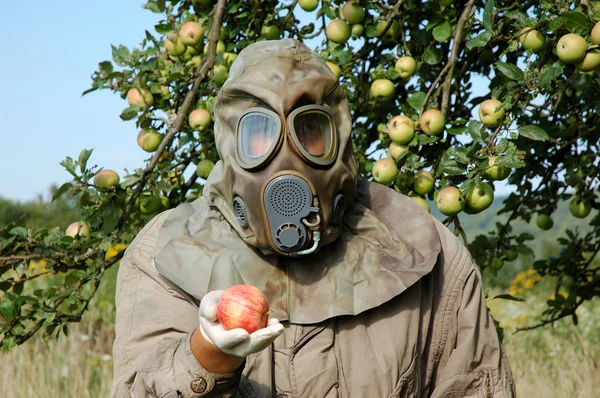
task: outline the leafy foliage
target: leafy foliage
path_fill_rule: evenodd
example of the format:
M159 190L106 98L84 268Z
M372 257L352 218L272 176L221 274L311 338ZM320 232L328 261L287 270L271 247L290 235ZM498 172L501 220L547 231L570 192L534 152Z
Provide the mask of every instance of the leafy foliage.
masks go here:
M599 124L599 71L581 72L581 65L563 62L555 51L558 40L568 32L583 36L592 51L591 30L600 17L600 6L590 1L557 1L467 0L444 6L437 1L403 0L389 1L360 0L360 4L367 12L361 23L352 26L353 40L336 44L325 35L328 21L341 18L341 2L324 0L309 15L300 9L302 2L181 0L149 0L143 7L164 17L160 23L142 33L142 41L137 49L113 44L112 61L100 62L89 91L110 90L128 101L121 114L122 120L135 120L137 128L159 139L155 146L145 141L143 148L152 153L145 166L123 176L118 183L95 181L100 169L87 163L93 152L84 149L76 158L67 157L62 164L73 179L59 188L54 196L74 195L81 220L91 229L91 236L67 237L62 231L32 228L18 220L9 222L0 231L0 332L5 350L22 343L43 327L46 336L68 331L67 323L79 321L106 270L120 259L125 246L154 214L201 196L203 180L191 172L201 160L218 161L211 128L191 128L187 115L196 107L213 112L215 94L227 77L228 69L241 49L267 37L295 37L313 47L321 56L341 69L340 83L345 89L354 123L353 140L362 178L371 179L377 159L392 144L387 123L396 115L406 115L415 122L415 134L395 160L400 171L388 185L405 194L416 197L414 177L419 170L429 169L436 187L425 195L432 201L440 189L450 185L459 187L464 197L472 184L502 178L491 170L498 167L509 171L508 183L515 191L504 200L494 234L476 236L468 245L481 269L500 270L511 251L525 252L536 235L513 232L513 222L534 220L537 214L552 215L559 202L576 198L597 210ZM560 284L571 285L568 299L549 301L545 323L572 314L581 303L600 294L600 272L591 265L600 248L600 218L595 210L589 218L592 228L586 233L568 232L559 242L565 249L557 258L538 259L533 265L539 275L557 275ZM489 127L472 115L479 104L490 98L499 100L505 112L497 127ZM418 118L428 109L440 109L445 119L445 131L440 134L426 134ZM524 28L537 29L547 40L540 51L527 50L518 42ZM186 22L198 22L203 28L203 39L195 45L183 45L179 32ZM417 62L417 73L405 78L395 64L401 56L412 56ZM371 90L375 79L387 79L393 83L394 95L379 96ZM54 283L32 291L25 288L37 277L50 278ZM444 220L458 234L462 233L459 213ZM30 266L33 261L43 262L44 268Z

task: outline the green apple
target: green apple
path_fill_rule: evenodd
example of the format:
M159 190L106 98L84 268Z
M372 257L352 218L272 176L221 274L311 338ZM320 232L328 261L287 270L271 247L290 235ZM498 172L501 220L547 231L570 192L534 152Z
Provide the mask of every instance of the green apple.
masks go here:
M539 52L544 48L546 41L546 36L534 29L525 28L520 32L522 33L519 39L522 45L525 50L530 50L535 53Z
M148 152L154 152L159 146L162 141L163 137L160 133L153 129L143 129L138 133L137 140L138 145L145 151Z
M328 61L326 63L329 68L336 77L336 78L340 78L342 74L342 71L340 67L336 64L332 62Z
M399 115L392 118L389 124L388 133L391 139L398 144L405 144L409 143L412 139L415 131L413 122L408 116Z
M109 188L117 186L119 183L120 179L119 175L114 170L104 169L97 174L94 178L94 186L99 187Z
M191 58L191 60L187 63L197 68L201 65L202 59L200 55L196 55Z
M494 190L491 184L484 182L477 183L472 183L469 187L466 194L467 206L472 210L477 213L478 213L486 209L493 203L494 197Z
M576 65L580 72L590 72L594 70L600 66L600 51L597 49L593 49L586 53L585 57Z
M447 186L441 189L440 189L436 196L434 201L439 211L444 215L449 216L453 216L461 212L465 207L465 200L460 191L457 187L453 186Z
M201 24L193 21L189 21L184 24L181 29L179 35L183 44L187 46L191 46L195 47L202 42L204 35L204 30Z
M412 199L418 203L428 212L430 212L430 208L429 204L424 198L417 196L410 196L411 200Z
M154 100L151 92L146 89L142 88L141 91L136 88L131 88L133 89L128 90L127 96L127 100L129 105L136 105L142 107L146 106L150 106L153 104Z
M186 51L181 57L181 59L185 62L186 62L190 61L193 57L198 55L198 49L197 51L194 47L188 46L186 47Z
M397 20L393 20L389 28L386 32L381 41L386 44L396 44L398 40L400 34L401 28L400 24ZM376 28L376 32L379 37L387 25L387 22L382 20L377 23Z
M550 216L546 214L541 213L537 215L536 224L540 229L544 230L548 230L552 228L554 223Z
M591 202L587 199L583 199L579 197L574 197L571 201L569 206L569 210L572 215L577 218L583 218L587 217L590 213L592 209Z
M223 58L224 62L228 65L230 65L236 60L238 56L236 53L228 52L224 52L223 54Z
M505 256L506 261L513 261L517 259L519 254L517 250L516 251L516 247L512 246L511 248L506 249L505 254L506 258Z
M478 113L480 119L482 123L488 127L496 127L502 123L504 119L505 110L502 104L499 100L493 99L483 101L480 105Z
M164 42L164 46L168 53L172 56L176 57L180 56L184 54L186 50L186 46L178 35L174 34L170 34Z
M414 59L410 56L405 56L398 59L395 64L395 68L398 72L400 77L405 79L411 77L415 73L417 65Z
M386 79L375 79L371 85L370 90L371 95L374 99L381 100L388 100L394 97L395 91L394 84L390 80Z
M223 53L225 52L226 48L226 46L224 42L220 40L218 42L217 40L216 53L216 54ZM208 50L209 43L207 42L204 47L203 49L203 53L205 54L209 51Z
M328 25L326 29L326 35L329 40L335 43L344 44L349 39L351 35L351 31L350 27L346 21L340 19L336 19L331 21Z
M421 170L415 175L414 180L414 188L413 186L414 191L421 195L425 195L432 191L434 187L434 181L433 177L430 172L425 170Z
M341 8L341 14L344 19L351 25L361 23L365 16L365 10L358 2L352 1L347 1Z
M399 172L395 162L389 158L383 158L375 162L373 166L372 173L375 181L384 185L388 185L394 181Z
M596 45L600 45L600 22L597 22L594 26L591 32L591 39L592 43Z
M409 147L407 145L403 145L393 142L389 145L388 150L388 157L389 157L395 161L397 161L404 153L409 151Z
M217 86L217 87L221 87L226 81L229 75L228 68L224 65L216 65L214 68L213 73L213 77L214 81Z
M140 212L145 215L150 215L155 214L161 210L163 203L161 199L160 195L154 193L149 191L145 191L140 194L139 200Z
M275 40L279 39L280 35L280 31L278 27L273 25L268 25L264 24L261 30L261 34L265 39L270 40Z
M361 36L364 30L364 29L363 25L359 24L356 24L352 26L351 30L352 36L356 38Z
M313 11L317 8L319 4L319 0L299 0L299 4L301 8L305 11L309 12Z
M434 109L429 109L423 113L419 119L419 124L422 131L426 134L431 136L433 135L437 135L444 131L445 127L445 119L441 111Z
M189 118L189 124L192 129L197 129L200 131L204 131L210 127L212 119L210 113L205 109L195 109L190 113Z
M587 44L584 38L576 34L570 33L561 37L558 42L556 49L559 59L564 62L570 64L574 64L579 62L585 57L587 50Z
M85 240L90 237L90 230L88 224L84 222L77 221L72 223L67 227L65 231L65 235L74 238L78 237Z
M506 179L510 175L511 169L503 166L494 165L499 156L489 156L488 159L488 165L489 167L484 170L483 173L486 177L492 180L499 181Z
M196 173L200 178L204 179L208 178L208 177L210 173L213 169L215 165L214 162L208 159L204 159L199 162L197 166Z

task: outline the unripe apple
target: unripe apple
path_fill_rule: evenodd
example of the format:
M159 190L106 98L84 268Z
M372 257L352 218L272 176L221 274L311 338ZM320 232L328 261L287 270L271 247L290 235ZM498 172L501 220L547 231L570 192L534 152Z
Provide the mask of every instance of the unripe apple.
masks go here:
M398 59L395 64L395 68L398 72L400 77L405 79L411 77L415 73L417 65L414 59L410 56L405 56Z
M159 146L162 141L162 135L155 130L151 129L143 129L138 133L137 140L138 145L145 151L148 152L154 152Z
M217 43L216 50L216 54L223 53L225 52L226 48L226 47L225 43L221 40L220 39ZM203 52L205 54L207 54L208 50L209 43L207 42L204 47Z
M153 97L150 91L142 88L141 91L136 88L133 88L128 91L127 96L127 100L129 105L136 105L142 107L147 106L151 106L153 103Z
M236 285L224 291L221 296L217 308L217 318L225 330L240 328L244 329L250 334L258 330L266 327L268 323L269 307L266 297L262 291L254 286L245 284L246 285Z
M421 195L425 195L431 192L434 187L434 181L433 177L430 172L425 170L421 170L415 175L414 180L414 191Z
M195 109L190 113L189 118L189 124L192 129L198 129L199 131L203 131L209 128L211 124L212 119L210 113L205 109Z
M336 19L331 21L328 25L326 29L326 35L328 39L335 43L344 44L349 39L351 35L351 31L350 27L346 21L340 19Z
M384 35L381 42L388 44L396 44L400 34L401 27L399 22L394 19L391 23L389 28ZM377 36L381 35L387 24L387 22L382 20L377 23L376 28Z
M505 166L493 165L498 157L499 156L489 156L488 159L488 168L483 171L483 174L488 178L492 180L499 181L506 179L510 174L511 170Z
M478 213L486 209L493 203L494 197L494 190L491 184L484 182L480 182L478 183L472 183L469 187L466 194L467 206L476 213Z
M337 78L338 78L342 75L342 71L340 67L336 64L332 62L328 61L326 63L329 68L336 77Z
M571 201L569 206L569 210L572 215L577 218L583 218L587 217L590 213L592 209L591 202L587 199L583 199L579 197L574 197Z
M305 11L309 12L313 11L317 8L319 4L319 0L299 0L299 4L301 8Z
M403 153L408 152L409 148L407 145L403 145L393 142L389 145L388 150L388 157L389 157L395 161L396 161L401 157Z
M208 177L210 173L213 169L215 165L214 162L208 159L204 159L199 162L197 166L196 173L200 178L204 179L208 178Z
M108 188L118 186L120 179L119 174L112 170L106 169L99 172L94 178L94 185L97 187L101 187Z
M90 231L89 227L87 223L77 221L72 223L67 227L65 231L65 235L74 238L76 238L78 235L80 239L86 239L90 237Z
M423 198L419 196L411 196L409 197L421 205L427 212L430 212L430 207L428 202Z
M453 216L461 212L465 207L465 200L462 196L460 191L457 187L453 186L447 186L441 189L440 189L436 196L434 201L439 211L443 214L447 216Z
M351 1L347 1L341 8L341 15L350 25L360 23L364 19L365 15L365 9L357 2Z
M585 56L587 51L587 44L584 38L576 34L570 33L561 37L558 42L556 48L557 54L561 61L572 64L577 63L582 60Z
M196 55L192 57L188 63L188 64L192 65L197 68L201 65L202 59L200 55Z
M398 169L395 162L389 158L382 158L375 162L373 166L372 173L375 181L384 185L388 185L394 181L398 173Z
M400 115L394 117L390 122L388 130L388 134L393 141L399 144L405 144L409 143L412 139L414 135L414 125L412 120L406 116Z
M374 99L381 100L388 100L394 97L395 91L394 84L390 80L386 79L375 79L371 85L370 90L371 95Z
M261 34L265 39L270 40L275 40L279 39L280 35L280 31L278 27L273 25L263 25L262 29L261 30Z
M228 68L224 65L216 65L214 68L213 73L213 77L214 81L217 86L217 87L221 87L226 81L229 75Z
M591 39L592 43L596 45L600 45L600 22L597 22L594 26L591 32Z
M182 55L186 52L186 47L180 37L176 35L170 35L164 42L164 46L167 51L169 55L177 57Z
M524 28L521 35L519 39L522 45L525 50L530 50L535 53L537 53L543 49L545 45L546 41L546 36L534 29Z
M419 124L422 131L428 135L437 135L444 131L445 127L445 119L441 111L434 109L429 109L423 113L419 119Z
M179 35L184 45L196 47L203 40L204 32L202 25L197 22L189 21L184 24L181 29Z
M481 104L478 111L479 117L482 123L488 127L496 127L504 121L505 110L500 101L495 99L491 99L483 102Z
M581 61L576 65L579 71L584 72L590 72L600 66L600 51L597 49L593 49L586 53L582 61Z
M352 26L351 31L353 37L360 37L362 34L364 30L364 29L363 25L359 24L356 24Z
M548 230L552 228L554 223L552 219L546 214L539 213L536 220L536 224L540 229L544 230Z
M230 65L236 60L238 56L236 53L228 52L224 52L223 54L223 58L224 62L228 65Z
M150 191L145 191L140 194L139 200L140 212L145 215L150 215L158 213L161 209L162 205L162 201L161 200L160 195L154 193Z

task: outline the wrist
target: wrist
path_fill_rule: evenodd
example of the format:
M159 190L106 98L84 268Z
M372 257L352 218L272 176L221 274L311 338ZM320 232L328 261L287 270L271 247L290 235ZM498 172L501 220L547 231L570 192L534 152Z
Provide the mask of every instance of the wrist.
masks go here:
M198 361L207 372L218 374L226 374L235 372L241 366L245 359L244 357L239 357L222 352L219 348L214 345L205 338L198 327L193 333L191 339L191 348L194 355Z

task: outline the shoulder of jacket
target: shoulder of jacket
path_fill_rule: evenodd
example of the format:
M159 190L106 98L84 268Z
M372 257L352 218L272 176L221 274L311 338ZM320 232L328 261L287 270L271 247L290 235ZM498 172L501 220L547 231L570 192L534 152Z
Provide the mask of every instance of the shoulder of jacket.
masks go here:
M143 255L153 255L157 248L158 234L161 227L169 215L172 211L172 208L159 214L149 221L136 236L129 246L126 253L129 252L131 253L136 252Z

